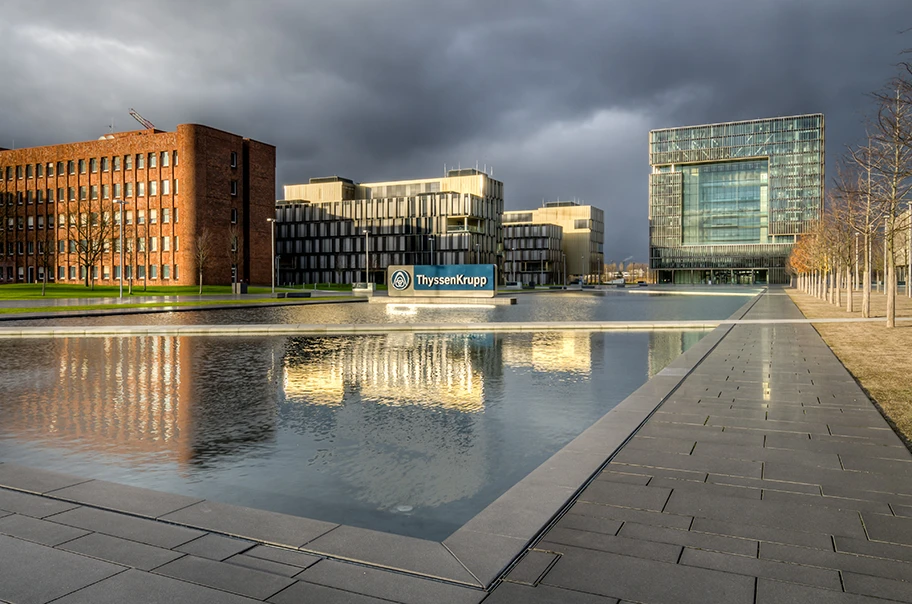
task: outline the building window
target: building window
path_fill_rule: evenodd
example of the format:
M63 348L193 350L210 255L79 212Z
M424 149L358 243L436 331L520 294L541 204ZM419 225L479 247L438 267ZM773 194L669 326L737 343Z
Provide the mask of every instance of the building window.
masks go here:
M173 247L174 251L179 251L179 238L178 236L174 236L174 245Z
M24 243L20 241L18 242L17 243L17 254L19 255L23 255L24 253Z
M230 167L235 168L237 167L238 163L238 156L237 152L232 151L230 154Z
M97 200L98 198L98 185L91 185L90 188L91 199L93 200Z
M176 178L175 177L174 182L173 191L174 195L178 195L178 179Z
M143 210L138 210L137 213L137 224L141 225L146 223L145 222L145 211Z
M97 173L98 171L98 160L95 158L90 158L89 162L90 166L90 169L91 173Z
M34 202L33 195L33 191L30 190L26 192L26 200L29 205L33 203Z
M148 155L148 162L149 168L153 168L157 167L157 154L154 152L150 152Z
M21 165L17 166L16 167L16 172L18 180L23 178L23 168Z
M27 166L26 164L26 177L29 178L33 178L34 176L34 169L32 164L28 164Z
M157 222L157 210L155 209L150 209L149 214L149 223L152 224L156 224Z
M230 181L230 193L232 196L236 196L238 192L238 182L237 180L234 180Z
M162 278L165 279L169 279L170 277L170 265L165 264L163 265L162 266Z
M110 170L109 159L108 157L105 157L101 158L101 169L103 172L107 172Z
M75 187L69 187L68 190L68 198L67 196L68 201L74 201L76 200Z
M156 252L158 247L157 245L157 241L158 241L157 237L150 237L149 240L149 250L152 252Z
M157 265L149 265L149 278L152 279L157 279Z
M170 251L170 237L166 236L162 238L162 251Z
M63 266L58 266L58 272L57 276L58 280L62 280L61 281L65 279L65 272L66 268Z
M79 167L79 173L81 174L85 174L86 172L86 162L84 159L80 159L79 161L78 159Z
M236 224L238 215L237 209L232 208L234 209L231 209L231 222L232 224Z
M12 168L11 166L7 166L6 169L6 178L7 180L11 180L12 178Z
M76 267L74 266L70 266L69 269L69 279L71 280L75 280L76 278Z
M145 195L145 182L139 181L141 182L136 183L137 185L137 196L140 197L144 197Z
M132 170L133 168L133 156L131 155L125 155L124 158L124 169L127 170Z
M158 192L158 181L154 180L150 181L149 182L149 195L152 196L157 196Z
M137 251L145 253L146 251L146 240L145 236L137 239L137 244L138 248Z
M27 245L27 254L29 255L33 255L35 250L33 241L29 241Z
M115 183L113 186L113 191L114 197L115 199L119 199L121 198L122 190L122 185L119 183Z
M120 280L120 266L115 264L114 269L114 279Z
M143 154L137 154L136 157L136 168L139 169L144 169L145 167L145 155Z
M129 182L124 184L125 197L129 198L133 197L133 183Z
M109 199L110 197L110 185L105 184L103 185L102 186L102 198L105 199Z
M33 216L28 216L27 219L27 224L28 230L34 230L35 225Z
M179 220L178 208L176 208L175 206L173 213L173 222L178 224Z
M37 224L39 229L43 229L45 226L45 218L43 215L39 215L38 218Z
M170 156L168 152L166 151L162 151L161 154L161 163L162 167L168 167L170 164Z
M79 200L82 201L87 199L87 187L83 185L79 187Z
M58 227L63 228L66 226L66 215L64 214L58 214Z
M64 162L60 161L56 163L56 172L58 176L63 176L64 174Z
M46 166L46 170L48 178L49 177L53 177L55 173L54 170L54 165L52 162L48 162Z
M162 189L162 195L166 195L170 194L170 179L166 179L161 181Z
M145 279L146 276L145 265L141 265L137 267L137 277L140 279Z
M44 165L42 164L36 164L35 167L36 173L36 177L41 178L39 177L43 177L44 173Z
M116 171L120 171L121 169L121 158L120 156L117 156L113 157L113 170Z
M172 152L173 162L175 166L178 165L178 152L177 150L173 150Z
M169 223L170 221L170 209L168 208L162 208L162 223Z
M178 266L176 263L173 268L173 276L174 280L178 280L179 279Z
M72 175L76 173L75 170L75 163L72 159L67 162L67 171L69 175Z
M127 212L126 210L126 220L125 224L128 225L132 225L133 223L133 212L132 210L128 210Z
M66 240L60 239L62 240L58 240L58 253L62 253L61 254L66 252Z

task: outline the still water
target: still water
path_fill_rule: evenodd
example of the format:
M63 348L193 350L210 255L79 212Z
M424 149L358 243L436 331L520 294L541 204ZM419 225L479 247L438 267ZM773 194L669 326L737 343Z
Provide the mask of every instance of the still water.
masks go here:
M0 340L0 460L242 505L430 539L443 539L502 494L704 335L701 331L657 331L636 333L392 334L377 336L240 338L169 337ZM315 322L314 315L354 323L362 311L385 313L383 306L337 305L333 307L234 311L270 321ZM713 309L715 318L725 318L746 299L736 297ZM708 311L695 300L678 298L674 302L694 306L674 319ZM531 308L528 315L558 314L558 308ZM575 314L564 301L563 316ZM184 312L174 322L188 322Z

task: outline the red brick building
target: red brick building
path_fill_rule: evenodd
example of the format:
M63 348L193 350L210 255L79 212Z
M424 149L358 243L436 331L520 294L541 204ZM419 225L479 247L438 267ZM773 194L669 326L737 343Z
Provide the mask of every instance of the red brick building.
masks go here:
M124 233L124 279L136 285L189 285L198 283L197 249L204 240L209 243L203 278L205 284L230 284L234 280L265 284L271 281L271 219L275 214L275 146L204 126L184 123L171 133L152 129L108 134L94 141L0 151L0 283L42 281L46 270L49 282L84 283L87 279L110 286L120 282L121 225Z

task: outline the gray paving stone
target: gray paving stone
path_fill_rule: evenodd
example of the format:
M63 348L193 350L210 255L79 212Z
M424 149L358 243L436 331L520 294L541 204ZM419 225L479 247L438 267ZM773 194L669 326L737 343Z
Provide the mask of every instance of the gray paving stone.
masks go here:
M746 575L753 577L762 577L783 580L836 590L841 588L839 575L836 571L776 562L743 556L685 548L680 560L680 564Z
M854 539L836 536L834 540L836 551L857 554L879 558L897 560L907 562L912 562L912 547L887 543L865 540L867 539Z
M694 517L684 515L672 514L665 512L653 512L608 505L590 503L582 501L578 501L568 510L574 514L621 521L632 521L645 524L674 528L689 529Z
M46 518L54 522L66 525L168 549L172 549L202 536L203 532L109 511L81 507Z
M320 557L304 553L271 546L261 545L245 552L246 555L297 567L304 569L310 567L321 559Z
M753 487L746 487L738 485L728 485L696 482L692 481L685 481L663 478L653 478L648 485L651 487L660 487L681 490L690 490L702 493L706 495L718 494L722 496L761 500L761 490Z
M87 534L87 531L23 515L14 514L0 519L0 533L50 546L55 546L77 538Z
M288 565L243 554L239 554L224 560L225 563L263 572L274 574L286 577L293 577L301 573L303 569L299 567Z
M432 580L398 574L373 568L365 567L329 560L322 560L306 570L297 578L303 581L406 604L424 604L430 602L446 602L454 604L476 604L482 600L487 593L477 589L465 588Z
M893 493L886 491L876 491L851 488L840 485L825 484L820 487L823 495L834 497L839 497L851 499L862 499L872 501L876 501L893 505L912 505L912 495L906 494Z
M203 558L220 561L251 548L256 544L250 541L207 533L200 537L175 548L176 551Z
M634 484L644 486L649 482L651 478L649 475L628 473L610 470L605 470L598 476L602 480L613 482L619 482L629 484Z
M298 582L267 600L273 604L385 604L389 604L390 600L377 598L342 590L304 582Z
M79 505L58 501L45 497L4 489L0 489L0 510L2 510L36 518L41 518L77 507Z
M812 485L797 483L740 477L713 474L709 474L706 483L713 484L739 486L767 490L771 490L800 493L817 495L821 494L821 488L817 485Z
M698 482L705 482L707 474L705 471L697 471L662 468L628 464L623 464L616 462L612 462L607 466L606 471L617 472L621 472L631 474L640 474L645 476L671 478L679 480L690 480Z
M486 587L499 577L504 570L524 551L530 539L520 539L492 533L470 531L463 527L448 537L442 544L470 571L480 585Z
M211 560L187 555L156 569L156 573L174 578L257 599L264 600L284 589L295 582L290 578Z
M887 542L905 545L912 545L912 518L897 517L885 515L863 512L862 516L868 536L870 540Z
M618 599L543 585L534 588L513 583L503 583L495 589L491 595L484 600L484 604L617 604Z
M55 490L49 493L51 496L79 503L92 505L106 509L155 518L201 501L201 499L157 491L100 480L94 480Z
M555 527L546 533L538 546L544 549L562 552L565 546L570 546L619 554L671 563L677 563L682 547L678 545L593 533Z
M843 437L836 437L816 436L812 439L799 435L780 433L767 435L766 448L813 451L820 453L834 453L897 459L910 459L910 455L906 447L890 446L860 442L856 439L849 440Z
M733 537L729 537L691 531L651 526L630 522L626 522L619 532L619 536L635 539L653 541L710 550L749 556L756 556L758 551L758 540Z
M803 546L826 550L832 550L832 538L829 534L819 533L811 533L798 530L785 530L761 526L749 525L736 522L729 522L700 518L695 518L691 530L695 531L720 535Z
M583 501L627 507L644 510L661 511L671 492L671 489L655 488L596 480L592 483L580 494L579 499Z
M650 604L703 604L741 602L751 602L754 592L754 578L715 571L677 565L608 553L569 548L544 578L542 584Z
M517 565L512 568L506 576L504 580L534 586L556 560L559 555L548 551L529 550L522 558Z
M470 584L475 581L471 575L446 547L437 542L348 526L341 526L306 544L305 550L339 558L369 563L393 569L408 571L441 579L447 579Z
M863 511L884 514L891 514L891 507L885 503L867 500L843 498L808 494L791 493L771 490L763 492L763 501L795 502L800 504L827 507L837 509Z
M820 550L778 544L762 543L760 549L760 558L853 572L864 574L905 581L912 581L912 565L908 563L837 552L828 552Z
M758 462L716 457L689 455L680 455L658 451L628 450L624 449L612 460L617 463L703 472L761 478L762 464Z
M834 453L819 453L807 451L799 455L790 450L772 449L761 447L754 447L698 442L693 452L693 456L708 456L716 458L722 457L732 459L748 460L758 462L764 462L775 461L835 469L841 469L839 457Z
M123 567L14 538L0 535L0 600L25 604L36 604L48 602L125 570Z
M637 435L628 443L624 447L625 450L634 450L661 451L680 454L690 454L696 442L695 440L673 438L669 437L653 437Z
M298 548L339 525L320 521L249 508L205 501L161 517L163 520L214 531L243 538L247 538L273 544Z
M665 510L666 512L738 523L790 530L799 530L860 538L865 535L857 512L823 508L805 505L767 501L758 501L717 496L706 497L691 491L675 491L671 496Z
M610 535L616 535L624 522L606 518L601 518L576 514L571 512L566 514L559 519L555 526L556 527L566 528Z
M98 533L92 533L58 546L58 549L69 551L130 567L148 571L179 558L185 554Z
M868 596L890 599L906 602L912 602L912 583L880 577L876 577L850 572L842 572L845 592Z
M857 457L850 454L841 454L840 457L846 470L850 470L902 476L908 479L912 476L912 459L901 460L891 459L879 459L871 457Z
M888 604L891 600L872 598L830 590L760 578L757 583L756 604Z
M0 466L0 486L41 494L53 490L85 482L87 479L66 474L21 466L3 462Z
M132 604L191 603L196 604L253 604L258 601L249 598L151 573L131 569L74 592L54 602L54 604L123 604L126 600Z

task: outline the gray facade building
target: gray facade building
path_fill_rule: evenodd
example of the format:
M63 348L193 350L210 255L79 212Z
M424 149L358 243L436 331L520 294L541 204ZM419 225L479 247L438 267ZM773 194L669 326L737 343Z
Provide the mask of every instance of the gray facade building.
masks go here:
M649 133L650 174L649 187L650 265L660 283L786 283L785 262L797 237L814 229L820 218L823 205L825 149L823 114L804 115L655 130Z
M357 183L337 176L311 179L307 184L285 186L285 199L276 202L276 250L279 283L352 283L366 280L383 285L389 265L485 263L503 266L503 184L477 169L450 170L445 177L404 181Z

